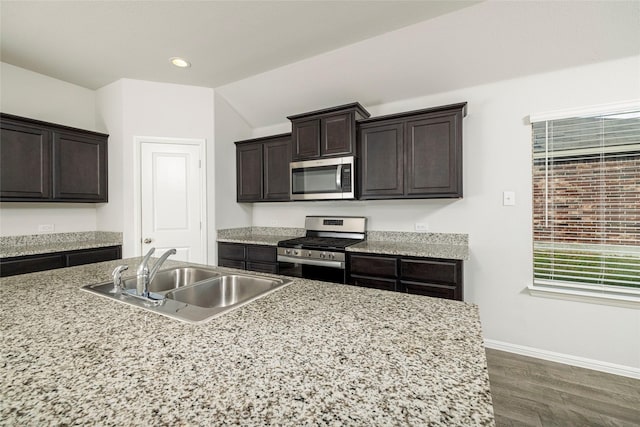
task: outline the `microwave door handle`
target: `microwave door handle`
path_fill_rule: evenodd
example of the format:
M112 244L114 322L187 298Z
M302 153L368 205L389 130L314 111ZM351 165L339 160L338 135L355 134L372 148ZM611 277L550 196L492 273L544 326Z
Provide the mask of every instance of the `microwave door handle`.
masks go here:
M338 189L341 189L342 187L342 182L341 184L342 176L342 166L341 164L337 166L336 177L336 185Z

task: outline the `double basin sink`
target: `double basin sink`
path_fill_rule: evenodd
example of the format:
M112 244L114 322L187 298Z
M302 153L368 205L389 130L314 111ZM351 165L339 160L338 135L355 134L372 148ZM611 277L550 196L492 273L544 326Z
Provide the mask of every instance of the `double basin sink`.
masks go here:
M267 277L241 274L233 274L223 275L212 269L201 267L178 267L159 271L149 285L149 291L156 302L147 301L127 294L127 292L135 292L137 280L135 277L122 280L126 293L116 289L113 282L86 285L81 289L109 298L182 321L190 323L203 323L266 295L291 283L291 281Z

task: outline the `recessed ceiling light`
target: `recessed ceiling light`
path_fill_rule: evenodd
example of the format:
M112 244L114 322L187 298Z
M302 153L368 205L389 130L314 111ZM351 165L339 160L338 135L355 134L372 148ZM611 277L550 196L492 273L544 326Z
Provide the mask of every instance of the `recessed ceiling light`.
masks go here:
M191 66L190 62L182 58L178 57L174 57L170 58L171 63L176 66L182 68L187 68Z

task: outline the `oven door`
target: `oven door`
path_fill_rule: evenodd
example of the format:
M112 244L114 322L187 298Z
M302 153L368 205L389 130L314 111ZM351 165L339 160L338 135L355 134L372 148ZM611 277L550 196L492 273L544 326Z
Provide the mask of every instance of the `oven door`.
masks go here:
M355 198L353 181L354 163L354 156L335 158L295 162L290 163L291 182L290 195L290 200L319 200L342 199L351 199Z
M278 274L282 275L302 278L312 280L316 280L337 283L346 283L346 277L344 263L336 261L321 261L301 259L278 255Z

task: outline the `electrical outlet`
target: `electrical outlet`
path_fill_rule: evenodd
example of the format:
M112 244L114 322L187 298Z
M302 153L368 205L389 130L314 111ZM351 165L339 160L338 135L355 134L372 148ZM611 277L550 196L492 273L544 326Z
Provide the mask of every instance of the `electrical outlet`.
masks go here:
M54 228L54 224L42 224L38 225L38 231L41 232L53 232L55 227Z
M504 191L503 194L503 206L513 206L516 204L515 199L515 192L513 191Z
M428 230L428 226L427 223L415 223L415 231L424 232Z

